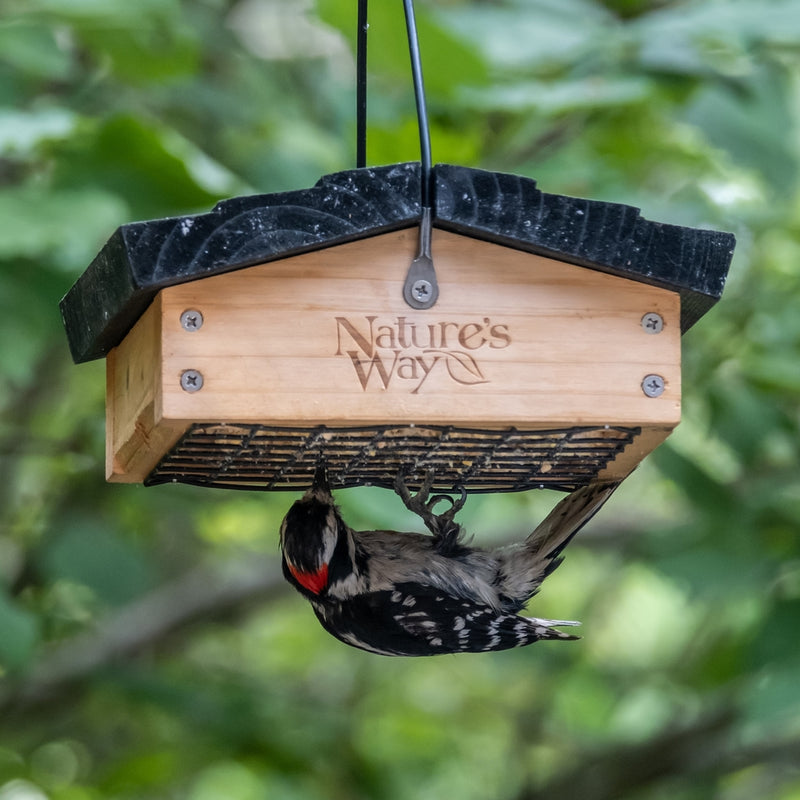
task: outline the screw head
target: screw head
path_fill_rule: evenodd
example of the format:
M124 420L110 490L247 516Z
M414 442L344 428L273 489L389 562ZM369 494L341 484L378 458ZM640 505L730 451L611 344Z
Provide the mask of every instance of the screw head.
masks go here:
M641 318L641 325L644 331L649 334L655 334L659 333L663 330L664 324L662 316L655 312L649 312Z
M411 287L411 292L413 296L417 301L422 302L429 300L432 292L432 284L427 280L423 279L419 279L414 281Z
M193 309L188 309L183 311L180 317L180 323L183 329L190 332L196 331L203 326L203 316L200 311Z
M659 397L665 390L665 382L662 376L655 374L648 374L643 380L641 386L645 395L652 398Z
M180 384L182 389L187 392L192 393L199 391L203 386L204 381L202 375L199 371L191 369L182 371L180 378Z

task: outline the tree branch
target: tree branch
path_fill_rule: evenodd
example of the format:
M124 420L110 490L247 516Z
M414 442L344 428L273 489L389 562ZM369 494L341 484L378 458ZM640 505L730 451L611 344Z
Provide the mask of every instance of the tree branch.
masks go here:
M135 601L100 622L94 630L76 636L53 648L22 682L0 684L0 714L25 710L56 699L108 666L136 655L159 644L196 623L240 612L251 605L271 600L287 590L276 559L250 559L214 569L196 568Z
M566 797L578 797L582 800L615 800L641 790L665 778L715 778L759 763L785 761L788 765L795 764L800 756L800 737L757 742L738 746L732 745L730 734L735 724L740 721L738 712L733 705L708 713L689 726L673 727L645 742L628 745L616 745L599 753L579 755L575 768L558 776L541 789L527 789L518 795L517 800L562 800Z

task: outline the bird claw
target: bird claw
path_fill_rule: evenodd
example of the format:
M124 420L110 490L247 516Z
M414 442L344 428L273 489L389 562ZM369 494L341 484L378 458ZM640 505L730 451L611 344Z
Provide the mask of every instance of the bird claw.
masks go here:
M435 521L436 517L426 503L433 483L434 476L432 471L428 471L422 484L416 494L412 495L406 483L402 472L398 472L394 483L395 491L408 509L419 516L430 530L435 533Z
M439 502L443 500L450 502L451 506L449 510L437 516L440 519L445 519L452 521L456 513L461 510L465 504L467 497L467 491L462 485L455 487L461 494L459 499L455 500L448 494L440 494L433 497L427 502L427 508L432 512L433 507Z
M433 470L428 470L422 484L416 494L412 495L405 482L403 473L399 471L395 479L395 490L409 510L418 515L434 536L445 536L449 530L459 527L454 524L454 516L465 504L467 497L467 492L463 486L456 487L460 490L461 497L455 500L446 494L439 494L429 497L434 480L434 474ZM441 514L436 514L433 509L442 500L450 501L451 505L449 509Z

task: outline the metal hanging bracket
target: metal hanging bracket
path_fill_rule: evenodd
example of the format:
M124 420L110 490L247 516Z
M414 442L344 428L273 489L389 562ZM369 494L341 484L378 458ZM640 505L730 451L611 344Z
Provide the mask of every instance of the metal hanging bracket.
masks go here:
M418 254L412 261L405 279L403 290L404 299L409 306L415 309L428 309L436 303L439 293L438 284L431 254L432 216L431 207L424 208L420 225L419 250Z

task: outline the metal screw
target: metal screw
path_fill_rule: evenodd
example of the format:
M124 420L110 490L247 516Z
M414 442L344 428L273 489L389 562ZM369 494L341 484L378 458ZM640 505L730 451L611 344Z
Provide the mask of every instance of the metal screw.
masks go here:
M199 371L191 369L182 371L180 379L180 384L182 389L187 392L192 393L199 391L203 386L204 381L202 375Z
M432 285L428 280L422 279L418 279L412 284L411 291L414 298L420 302L424 302L428 300L432 291Z
M641 386L645 395L652 398L659 397L665 391L665 382L662 376L655 374L648 374L643 380Z
M659 333L663 330L664 324L662 316L655 312L649 312L642 317L641 321L641 325L645 332L649 334L655 334Z
M180 323L183 329L191 332L197 330L203 326L203 316L200 311L192 309L186 309L180 316Z

